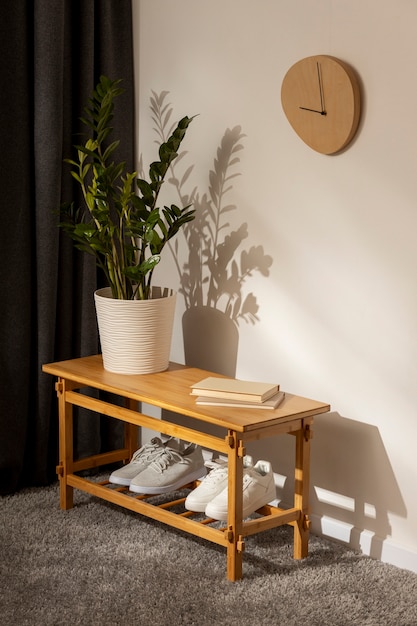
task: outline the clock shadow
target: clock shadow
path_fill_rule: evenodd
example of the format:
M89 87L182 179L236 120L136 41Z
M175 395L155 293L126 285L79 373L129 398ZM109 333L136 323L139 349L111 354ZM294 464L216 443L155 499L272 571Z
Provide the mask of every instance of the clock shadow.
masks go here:
M334 154L328 156L337 156L345 153L347 150L352 148L359 139L365 121L367 105L366 94L362 78L355 69L351 66L345 61L342 62L349 68L349 70L356 80L359 88L360 100L359 104L360 108L360 115L358 123L357 129L354 136L350 142L343 148L339 151Z

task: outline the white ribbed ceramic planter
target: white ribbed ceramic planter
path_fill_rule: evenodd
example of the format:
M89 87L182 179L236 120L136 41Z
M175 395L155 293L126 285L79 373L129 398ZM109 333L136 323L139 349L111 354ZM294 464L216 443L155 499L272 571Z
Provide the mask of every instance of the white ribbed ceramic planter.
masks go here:
M112 298L110 287L97 290L94 295L103 360L104 368L109 371L124 374L142 374L159 372L167 369L169 362L176 298L176 293L168 289L162 290L156 287L152 289L152 298L148 300L120 300Z

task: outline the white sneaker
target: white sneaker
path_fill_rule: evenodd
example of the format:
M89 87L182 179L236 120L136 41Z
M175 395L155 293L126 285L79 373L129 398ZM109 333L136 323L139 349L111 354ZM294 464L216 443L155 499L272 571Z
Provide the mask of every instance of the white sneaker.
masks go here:
M243 481L243 511L242 518L245 519L262 506L275 499L276 493L274 479L270 462L259 460L254 467L249 467L244 470ZM205 511L207 517L223 521L227 521L228 509L228 489L227 485L216 497L207 504Z
M158 437L154 437L134 453L130 462L122 467L112 472L109 478L109 482L120 485L129 486L132 480L144 469L150 464L153 459L157 457L166 446L177 449L182 449L185 447L183 442L179 440L170 439L164 443Z
M216 460L205 464L208 468L213 467L197 488L190 492L185 501L184 505L186 509L195 512L205 512L207 504L212 500L227 487L228 475L228 468L227 461L220 460ZM253 465L253 459L248 455L243 458L244 469Z
M183 451L179 451L167 446L163 448L153 461L131 481L129 488L133 492L145 494L162 494L171 492L206 475L206 468L204 464L204 458L200 447L192 443L187 446Z

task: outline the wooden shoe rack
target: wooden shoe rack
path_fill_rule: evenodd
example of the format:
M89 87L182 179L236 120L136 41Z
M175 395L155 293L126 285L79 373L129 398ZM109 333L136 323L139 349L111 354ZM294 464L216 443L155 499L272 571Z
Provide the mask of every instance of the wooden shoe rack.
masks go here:
M309 530L308 501L310 465L310 443L314 416L331 410L328 404L286 393L284 402L275 410L225 408L195 405L195 397L190 395L190 386L208 376L219 376L207 371L174 363L165 372L142 375L124 375L108 372L103 368L101 354L87 357L43 365L43 371L57 377L56 388L59 406L59 463L57 470L60 482L60 507L69 510L73 505L73 488L78 489L186 532L223 546L227 554L227 578L234 582L242 577L242 564L246 537L284 524L291 524L294 529L294 559L307 557ZM194 514L181 507L185 498L154 504L155 499L131 493L125 488L112 485L106 481L101 483L79 476L80 472L119 461L128 462L137 447L138 427L145 427L159 433L193 442L228 458L228 520L221 528L211 520ZM288 433L295 437L295 473L293 506L286 510L268 504L257 511L258 516L242 521L242 494L243 460L248 442L276 436ZM73 460L73 406L82 407L124 422L125 439L123 448L79 460ZM164 418L164 410L186 416L191 427L179 425ZM124 402L116 402L94 398L86 394L85 390L101 390ZM161 419L141 413L142 402L162 409ZM210 434L214 430L221 434Z

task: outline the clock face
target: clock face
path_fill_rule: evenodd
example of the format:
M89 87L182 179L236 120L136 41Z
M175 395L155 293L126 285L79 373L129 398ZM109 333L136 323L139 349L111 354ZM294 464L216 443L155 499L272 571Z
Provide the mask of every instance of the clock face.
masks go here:
M286 116L293 129L308 146L317 151L324 154L333 154L345 148L352 140L357 130L360 116L360 93L358 81L352 69L341 61L333 57L325 55L317 55L301 59L289 69L282 82L281 95L282 106Z

